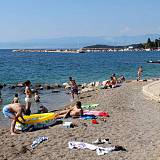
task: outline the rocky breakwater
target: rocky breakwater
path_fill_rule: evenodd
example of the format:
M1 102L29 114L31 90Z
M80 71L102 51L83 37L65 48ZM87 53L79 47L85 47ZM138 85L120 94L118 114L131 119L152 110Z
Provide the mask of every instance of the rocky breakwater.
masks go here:
M37 91L44 90L52 90L52 93L56 93L62 91L60 90L64 90L64 86L56 83L52 84L44 84L36 83L31 85L31 89L33 93ZM0 84L0 89L2 92L7 91L14 91L18 93L24 93L25 87L23 84L24 83L16 83L14 84Z

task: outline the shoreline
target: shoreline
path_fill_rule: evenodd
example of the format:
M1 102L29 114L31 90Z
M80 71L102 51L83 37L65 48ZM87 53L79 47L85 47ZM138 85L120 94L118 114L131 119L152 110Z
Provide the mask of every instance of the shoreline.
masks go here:
M1 128L0 131L0 145L2 149L0 155L3 159L7 158L8 159L44 159L74 159L99 160L103 159L114 160L118 159L120 160L124 159L131 160L139 159L137 160L151 160L156 159L160 157L159 151L160 147L159 133L160 127L159 123L159 119L160 109L159 111L160 104L154 101L146 99L142 92L142 87L149 82L135 82L125 83L120 87L109 89L97 90L89 92L84 93L80 94L82 103L100 103L96 110L102 110L108 112L110 116L105 123L99 119L96 120L100 123L98 124L92 124L91 121L86 121L87 127L81 125L82 121L78 119L71 120L78 125L78 127L65 129L59 125L51 127L49 129L23 133L15 136L11 136L7 129ZM129 152L115 152L109 153L103 156L98 156L94 151L84 150L78 150L76 149L72 150L68 149L68 141L76 139L79 141L90 143L100 137L103 138L108 138L111 140L111 144L103 145L105 147L115 145L120 145L125 147ZM39 145L36 149L32 151L30 146L33 140L39 136L47 136L49 140ZM22 151L25 147L27 150Z

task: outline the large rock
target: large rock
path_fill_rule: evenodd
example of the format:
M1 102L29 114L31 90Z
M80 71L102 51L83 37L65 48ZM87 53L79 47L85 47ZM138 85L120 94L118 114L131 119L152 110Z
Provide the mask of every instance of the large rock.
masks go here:
M90 87L82 89L80 93L91 92L89 91L94 91L94 88L93 87Z
M53 90L52 93L59 93L61 91L59 90Z
M67 82L65 83L61 84L65 87L69 85Z
M35 86L35 88L40 88L42 85L38 83L36 83Z
M1 85L0 83L0 89L4 88L3 87L2 83Z
M83 88L87 87L87 83L83 83L82 85L82 89Z
M47 90L51 89L51 86L49 84L45 84L44 87L44 89L48 89Z
M92 82L87 85L88 87L93 86L95 86L95 82Z
M17 87L13 85L9 87L11 89L15 89Z

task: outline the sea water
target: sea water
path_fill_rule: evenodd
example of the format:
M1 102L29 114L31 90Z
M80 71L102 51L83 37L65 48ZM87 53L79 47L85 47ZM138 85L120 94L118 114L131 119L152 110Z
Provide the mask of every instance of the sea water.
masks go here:
M63 83L68 81L68 77L71 76L79 83L97 81L101 81L105 79L109 79L112 74L115 73L118 75L124 75L128 79L136 79L137 75L137 66L142 65L144 71L143 74L143 78L159 77L160 75L159 68L160 70L160 64L150 64L146 62L149 60L160 60L160 52L114 52L92 53L83 53L79 54L69 53L34 53L12 52L12 50L0 50L0 83L12 83L23 82L28 79L33 83Z

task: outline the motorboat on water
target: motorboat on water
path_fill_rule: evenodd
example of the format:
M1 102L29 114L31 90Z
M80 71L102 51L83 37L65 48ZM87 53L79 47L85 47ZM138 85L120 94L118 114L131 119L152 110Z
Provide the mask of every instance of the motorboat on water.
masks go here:
M156 60L156 61L149 60L149 61L146 62L149 63L160 63L160 60Z

